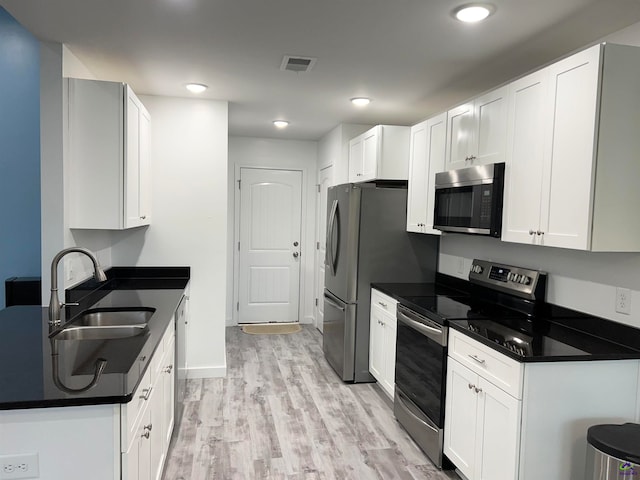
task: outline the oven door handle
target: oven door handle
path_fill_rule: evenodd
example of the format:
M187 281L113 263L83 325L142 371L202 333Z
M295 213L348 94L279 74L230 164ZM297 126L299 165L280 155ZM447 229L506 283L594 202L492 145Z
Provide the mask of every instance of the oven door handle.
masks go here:
M429 418L416 407L413 407L408 399L405 399L404 395L403 395L396 390L396 394L395 399L403 410L414 419L420 423L425 427L431 430L436 433L439 433L439 429L430 420Z
M446 337L445 333L442 329L431 327L422 323L416 321L412 319L399 310L397 312L397 320L403 323L424 335L431 339L435 341L442 346L446 346Z

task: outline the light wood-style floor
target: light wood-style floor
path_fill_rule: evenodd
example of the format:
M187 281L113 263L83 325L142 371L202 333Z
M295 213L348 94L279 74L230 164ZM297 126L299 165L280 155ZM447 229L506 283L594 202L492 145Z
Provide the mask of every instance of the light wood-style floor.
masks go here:
M165 468L164 480L255 479L420 479L439 480L458 478L452 472L439 472L422 453L395 420L390 402L375 384L345 384L338 378L322 355L322 335L312 326L304 326L301 332L287 335L250 335L242 333L239 327L227 327L227 378L189 380L184 419L179 428L179 436L169 454Z

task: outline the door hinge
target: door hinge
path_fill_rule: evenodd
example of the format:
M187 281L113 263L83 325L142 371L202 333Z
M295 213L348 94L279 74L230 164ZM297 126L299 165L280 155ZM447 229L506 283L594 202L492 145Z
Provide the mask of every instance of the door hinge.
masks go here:
M318 298L315 298L315 306L318 306Z
M316 247L318 251L320 248L320 242L318 242L320 241L316 242Z
M237 311L239 311L239 302L237 302L236 309L237 307Z
M321 186L320 184L316 184L318 194L319 193L321 192Z
M238 251L240 251L240 242L238 242Z
M241 189L241 180L237 180L238 185L238 189Z

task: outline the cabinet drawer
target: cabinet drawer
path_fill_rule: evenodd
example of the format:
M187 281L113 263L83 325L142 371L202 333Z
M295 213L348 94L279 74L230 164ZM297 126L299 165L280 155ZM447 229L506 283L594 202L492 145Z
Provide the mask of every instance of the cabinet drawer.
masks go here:
M121 404L121 429L122 433L121 446L123 452L127 452L131 442L135 439L135 435L143 416L150 397L152 385L151 380L151 375L154 365L150 365L147 369L130 402L125 404Z
M524 365L474 340L466 335L450 328L449 345L448 355L455 359L479 375L519 400L522 398L522 389Z
M377 290L373 289L371 291L371 304L380 307L384 311L390 314L395 317L396 313L396 309L398 301L387 295Z

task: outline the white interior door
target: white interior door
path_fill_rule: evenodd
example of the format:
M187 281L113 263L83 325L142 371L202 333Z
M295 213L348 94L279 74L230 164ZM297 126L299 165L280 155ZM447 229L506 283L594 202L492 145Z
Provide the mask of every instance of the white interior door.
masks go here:
M300 281L302 172L298 171L240 168L240 222L238 323L298 322Z
M324 289L325 265L324 261L326 252L326 234L327 212L327 190L332 183L333 173L333 166L328 166L319 171L318 181L319 187L318 192L317 213L316 246L316 295L315 293L316 303L315 309L316 317L316 326L321 332L323 331L324 305L323 297Z

